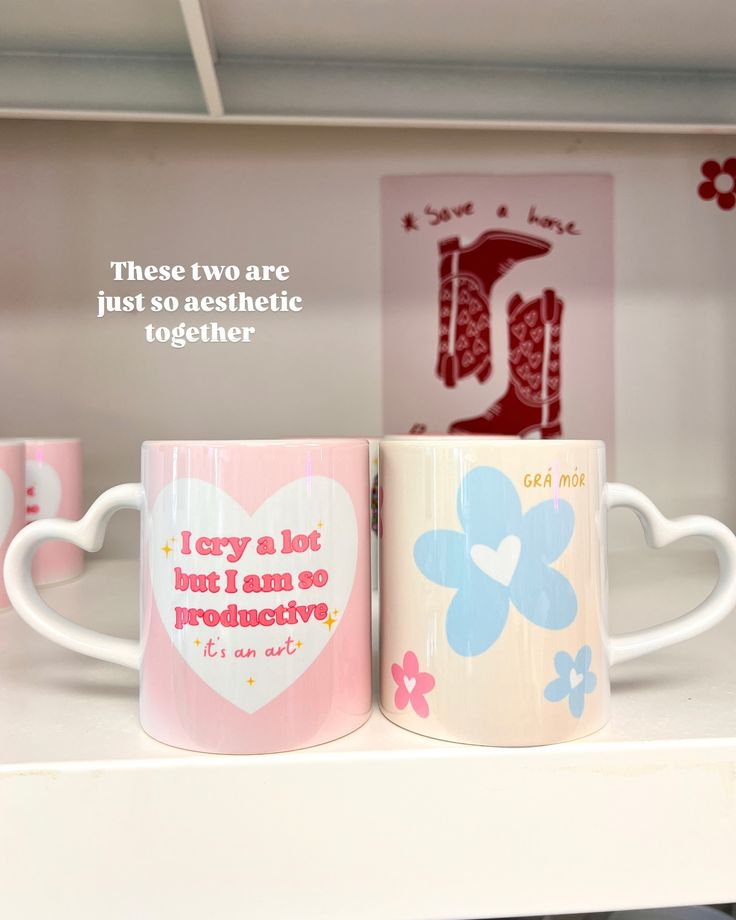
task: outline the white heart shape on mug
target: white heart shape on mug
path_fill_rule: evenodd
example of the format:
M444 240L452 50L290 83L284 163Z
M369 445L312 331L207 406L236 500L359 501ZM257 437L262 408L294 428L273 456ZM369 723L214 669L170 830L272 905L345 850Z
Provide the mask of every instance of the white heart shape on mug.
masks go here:
M26 463L26 521L32 521L44 518L52 518L57 515L61 502L62 488L60 478L55 468L45 461L29 460Z
M403 681L406 689L411 695L416 685L416 678L413 677L411 678L404 676Z
M499 544L496 550L484 544L476 544L471 547L471 559L487 576L507 587L511 582L517 567L521 551L521 541L518 536L508 534Z
M199 479L176 480L163 488L150 511L147 553L154 595L161 620L177 651L193 671L213 690L247 713L254 713L280 695L312 665L338 631L353 587L357 560L357 524L352 501L343 486L331 478L316 476L290 482L271 495L251 516L223 489ZM294 615L295 623L260 625L206 625L200 617L197 625L177 626L176 607L221 612L233 604L238 611L273 610L294 600L305 612ZM197 537L251 537L239 561L227 561L233 547L224 547L222 555L201 555L194 551ZM319 548L283 554L284 531L307 535L317 530ZM175 572L178 567L184 575L209 576L216 591L175 590ZM300 588L299 573L325 571L329 579L323 587ZM276 553L258 554L256 545L259 537L273 537ZM191 532L189 555L182 552L182 531ZM327 604L327 617L315 618L316 605ZM245 575L255 576L249 583L261 590L243 591ZM267 589L263 575L280 576ZM228 581L227 569L238 573L234 581Z
M569 681L571 689L575 689L584 679L584 674L578 673L574 667L570 669L569 676Z
M4 470L0 469L0 546L4 543L7 537L13 517L14 507L14 499L12 483L8 475Z

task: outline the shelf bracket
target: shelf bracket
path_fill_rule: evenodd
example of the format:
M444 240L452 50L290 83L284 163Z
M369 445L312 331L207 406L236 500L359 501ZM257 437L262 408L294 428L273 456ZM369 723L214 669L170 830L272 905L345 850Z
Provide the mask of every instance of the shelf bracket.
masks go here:
M208 112L211 117L222 117L225 113L216 68L217 54L207 16L204 0L180 0L180 5L185 24L192 53Z

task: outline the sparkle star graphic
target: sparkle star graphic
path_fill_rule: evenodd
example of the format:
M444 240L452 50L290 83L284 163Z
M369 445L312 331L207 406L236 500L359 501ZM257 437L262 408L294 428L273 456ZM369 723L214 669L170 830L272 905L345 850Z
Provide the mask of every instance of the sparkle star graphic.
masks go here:
M301 640L298 640L295 644L297 648L301 648L303 643L302 644Z
M417 221L417 217L411 212L407 212L402 218L402 226L406 232L419 229Z
M170 552L172 552L172 547L170 547L168 541L161 549L165 554L167 559Z
M251 676L247 681L247 682L251 687L254 685L255 681Z
M195 646L199 647L201 644L201 640L197 639L194 641Z
M323 521L320 520L316 525L318 529L322 529L324 526L324 525Z
M325 625L327 625L330 632L333 625L337 622L337 618L339 615L339 610L333 610L331 614L324 620Z

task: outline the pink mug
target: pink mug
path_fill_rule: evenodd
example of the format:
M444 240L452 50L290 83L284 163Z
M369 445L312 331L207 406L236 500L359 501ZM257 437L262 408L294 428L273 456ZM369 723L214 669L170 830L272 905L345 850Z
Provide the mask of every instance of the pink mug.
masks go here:
M25 482L24 478L25 450L23 442L19 440L1 439L0 444L0 565L1 565L11 541L25 523ZM0 578L0 609L8 608L9 602L2 578Z
M36 630L72 650L140 670L140 719L145 732L160 741L181 748L218 753L262 753L296 749L332 740L359 727L369 716L371 700L370 586L367 441L321 439L310 441L238 441L146 442L142 449L142 483L117 486L100 496L81 521L43 520L27 526L13 541L4 566L9 595L18 613ZM30 560L34 549L48 539L65 539L91 552L100 548L108 520L121 507L141 510L141 642L104 635L66 620L41 602L32 579Z
M81 441L75 438L24 438L26 463L26 522L32 522L42 519L59 517L74 520L78 519L82 512L82 470ZM44 585L63 581L77 577L82 573L84 565L84 555L79 547L67 542L51 541L40 547L33 561L33 573L36 583Z

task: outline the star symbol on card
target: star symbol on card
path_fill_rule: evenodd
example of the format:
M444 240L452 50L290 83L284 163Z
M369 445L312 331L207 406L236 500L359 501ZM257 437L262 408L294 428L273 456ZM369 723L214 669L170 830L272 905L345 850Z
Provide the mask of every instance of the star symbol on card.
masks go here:
M403 229L407 232L419 229L418 224L418 218L411 212L407 212L402 218L402 223Z

